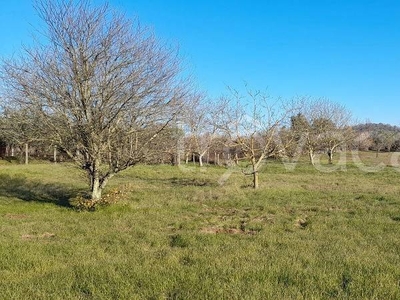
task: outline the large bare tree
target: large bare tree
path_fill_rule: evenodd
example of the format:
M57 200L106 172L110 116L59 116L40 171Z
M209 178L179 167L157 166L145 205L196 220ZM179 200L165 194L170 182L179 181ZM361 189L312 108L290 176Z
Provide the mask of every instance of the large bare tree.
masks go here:
M22 55L17 59L5 61L2 70L2 78L7 88L4 95L11 105L34 111L40 116L40 121L37 125L48 140L63 151L86 171L90 179L91 199L100 200L102 191L109 179L117 173L146 159L152 150L149 146L163 129L173 120L180 109L185 96L186 86L183 82L176 49L160 43L150 30L114 11L106 5L94 8L89 1L51 0L38 0L34 3L38 14L47 27L39 40L35 42L33 47L25 48Z

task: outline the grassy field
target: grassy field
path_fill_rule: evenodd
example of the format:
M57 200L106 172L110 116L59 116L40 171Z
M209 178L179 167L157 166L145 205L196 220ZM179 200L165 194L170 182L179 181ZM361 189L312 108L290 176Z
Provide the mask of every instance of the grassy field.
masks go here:
M394 155L385 154L363 153L356 165L348 155L347 164L328 166L324 160L318 170L304 162L291 166L269 161L260 174L260 189L255 191L250 188L251 178L244 176L237 170L220 167L206 167L138 166L121 174L111 181L106 193L115 194L119 201L113 205L100 207L94 212L78 211L69 206L69 200L85 189L85 179L78 170L66 164L43 164L21 165L0 163L0 299L400 299L400 173L397 167L379 165L379 163L394 164Z

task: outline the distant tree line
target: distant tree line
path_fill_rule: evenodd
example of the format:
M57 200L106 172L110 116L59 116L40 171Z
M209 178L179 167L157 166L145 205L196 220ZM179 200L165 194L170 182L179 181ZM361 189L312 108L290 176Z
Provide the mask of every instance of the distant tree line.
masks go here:
M366 122L366 123L353 126L354 130L358 133L358 140L356 140L357 145L360 150L367 150L376 151L378 154L380 151L389 152L395 152L400 151L400 127L387 124Z

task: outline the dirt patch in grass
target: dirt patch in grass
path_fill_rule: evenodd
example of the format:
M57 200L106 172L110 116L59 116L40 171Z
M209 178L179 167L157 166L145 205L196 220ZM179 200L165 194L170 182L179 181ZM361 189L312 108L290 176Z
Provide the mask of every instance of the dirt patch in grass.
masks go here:
M28 215L24 214L13 214L7 213L9 214L5 214L5 218L10 219L14 219L12 220L19 219L24 219L28 218Z
M43 239L47 239L54 238L56 235L54 233L50 233L46 232L42 234L26 234L21 236L22 239L25 240Z
M231 228L211 227L205 227L200 230L201 233L210 234L239 234L250 235L254 235L258 233L258 231L254 230L244 230L236 228Z

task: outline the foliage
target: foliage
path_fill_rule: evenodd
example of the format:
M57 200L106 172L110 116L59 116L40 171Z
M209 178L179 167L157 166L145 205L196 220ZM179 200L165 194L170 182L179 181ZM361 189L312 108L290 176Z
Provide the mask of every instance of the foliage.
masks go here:
M99 207L118 203L120 201L126 197L126 192L127 186L122 186L112 190L104 195L99 199L90 199L90 197L83 195L85 194L80 194L70 199L69 200L69 204L76 209L80 211L94 211Z

